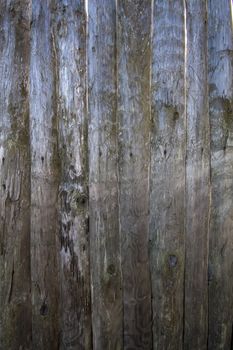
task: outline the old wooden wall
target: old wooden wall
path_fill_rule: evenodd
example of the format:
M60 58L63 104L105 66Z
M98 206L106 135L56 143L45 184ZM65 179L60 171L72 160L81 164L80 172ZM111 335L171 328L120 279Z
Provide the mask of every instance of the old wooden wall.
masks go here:
M232 0L0 0L0 350L187 350L233 350L233 35Z

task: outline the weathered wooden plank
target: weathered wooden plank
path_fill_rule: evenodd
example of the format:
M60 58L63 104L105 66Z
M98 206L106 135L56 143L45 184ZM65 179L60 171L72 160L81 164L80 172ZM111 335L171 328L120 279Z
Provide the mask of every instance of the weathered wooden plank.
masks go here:
M184 343L184 349L192 350L201 349L206 349L207 345L208 317L208 240L210 196L209 135L208 93L207 70L207 2L202 0L187 1L186 6L187 40L187 94L186 98L187 112L186 187L186 228L185 247L186 251L185 268L185 301L184 306L185 310Z
M50 0L42 1L34 0L32 8L31 51L30 84L30 111L31 167L31 267L32 289L32 321L33 349L57 349L59 342L59 318L58 307L59 295L57 254L58 224L57 202L58 194L59 168L57 137L57 74L57 61L54 37L51 25L52 5Z
M122 349L122 299L120 258L118 198L117 154L116 83L116 9L114 0L92 0L89 5L88 17L89 16L88 64L89 76L89 192L90 228L91 281L92 303L93 348L97 350L108 349Z
M59 146L61 157L61 181L59 190L60 198L60 251L61 321L61 349L83 349L87 350L91 348L91 324L90 301L89 257L88 216L88 184L87 161L88 157L87 150L87 105L86 100L87 96L86 81L86 25L85 4L83 0L57 1L54 13L54 34L57 57L57 82L59 130Z
M185 173L185 98L184 85L185 48L184 15L184 0L167 1L155 0L153 13L152 52L152 106L151 157L150 190L150 256L152 287L153 326L153 348L159 350L182 349L183 323L183 296L184 274L184 223Z
M151 316L151 286L150 282L148 248L149 236L149 150L150 108L150 68L151 58L150 33L151 1L119 0L118 5L117 49L118 53L118 107L119 129L119 181L120 191L119 195L120 209L121 256L122 262L124 317L124 349L151 349L152 343Z
M31 308L30 285L30 165L29 124L29 103L28 92L29 88L30 26L30 1L26 0L20 1L1 1L0 30L0 349L29 349L31 345Z
M208 43L209 75L209 102L211 133L211 176L212 204L211 202L209 261L209 327L208 348L212 350L228 349L232 348L233 300L233 238L232 234L233 228L233 148L233 41L232 18L232 2L228 0L219 1L215 0L208 0Z

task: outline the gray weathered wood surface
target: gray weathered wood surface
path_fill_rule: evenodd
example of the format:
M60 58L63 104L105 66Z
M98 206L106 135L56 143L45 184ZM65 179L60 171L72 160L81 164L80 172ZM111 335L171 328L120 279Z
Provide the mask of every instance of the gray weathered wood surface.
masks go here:
M59 128L59 150L61 167L59 192L60 220L59 246L61 250L60 257L60 301L62 305L60 309L61 315L61 349L91 349L91 323L90 300L89 248L88 227L88 178L87 168L88 164L87 149L87 81L86 52L86 21L85 4L83 0L72 0L68 7L66 1L60 1L54 9L53 20L54 49L56 54L56 60L55 64L57 80L57 109Z
M148 228L149 200L149 141L150 119L150 12L150 2L137 0L119 0L118 5L117 49L118 57L118 119L119 181L120 229L121 249L124 328L123 333L124 349L150 349L152 341L151 322L151 293L148 252L148 240L149 232Z
M31 288L32 298L32 331L33 347L36 349L55 348L59 346L59 285L58 262L58 191L60 172L60 163L58 155L58 131L57 76L56 67L57 61L54 37L52 29L52 4L50 0L40 2L34 1L32 6L30 85L30 134L31 156L31 276L32 284Z
M233 350L233 344L233 55L232 0L0 0L1 9L0 16L0 350L201 350Z
M233 307L233 195L233 105L233 41L232 14L232 2L225 0L221 2L214 0L209 0L208 5L209 20L208 27L209 87L209 111L211 131L211 200L210 227L209 266L209 337L208 346L209 350L226 349L233 349L233 336L232 331L233 319L233 315L231 311Z
M184 224L185 172L185 88L185 37L184 4L183 0L176 0L174 2L155 0L153 12L152 49L152 68L151 101L152 105L151 126L151 161L150 184L150 260L152 291L153 330L153 343L154 349L168 350L169 349L182 349L183 323L184 263Z
M207 343L208 319L208 250L209 213L210 199L209 133L208 97L207 66L207 9L206 2L201 0L187 2L186 12L187 28L187 50L186 79L186 99L187 119L186 130L187 134L186 147L186 199L185 203L186 213L185 260L185 282L184 321L184 348L188 350L202 349L206 349Z
M30 152L29 129L29 71L30 49L30 29L31 13L29 0L24 0L14 3L1 0L0 29L0 120L0 243L0 349L31 349L31 314L30 237Z
M52 33L54 38L55 62L58 126L58 137L60 160L59 213L60 230L59 234L60 264L60 289L61 349L91 349L91 326L90 293L89 252L88 223L88 186L87 121L87 78L86 55L86 19L85 4L83 0L71 0L68 7L67 1L59 1L54 7Z
M123 327L122 304L122 286L120 256L119 221L119 205L118 201L119 193L118 179L117 124L117 90L116 55L116 4L114 0L93 0L89 5L88 75L89 91L88 97L89 107L89 133L88 137L89 153L89 186L90 230L90 249L92 304L93 349L121 349L123 341L122 336Z

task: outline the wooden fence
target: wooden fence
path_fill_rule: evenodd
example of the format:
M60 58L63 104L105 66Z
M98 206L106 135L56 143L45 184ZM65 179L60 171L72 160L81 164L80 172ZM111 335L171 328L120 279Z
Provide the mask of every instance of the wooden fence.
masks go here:
M232 0L0 0L0 277L0 350L91 350L151 349L158 350L232 350L233 300L233 43Z

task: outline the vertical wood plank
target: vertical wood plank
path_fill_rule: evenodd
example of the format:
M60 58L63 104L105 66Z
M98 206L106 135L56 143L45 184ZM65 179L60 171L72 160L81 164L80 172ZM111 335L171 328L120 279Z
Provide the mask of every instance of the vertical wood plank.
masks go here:
M207 74L207 2L202 0L186 1L187 35L187 97L186 101L187 107L187 144L186 167L186 234L185 245L186 249L185 270L185 310L184 349L192 350L201 349L206 349L207 345L208 317L208 239L210 194L209 139L208 89Z
M0 349L29 349L31 345L31 306L30 283L30 158L29 131L29 73L31 5L29 0L17 1L6 1L0 0L1 9L0 20L0 108Z
M52 4L50 0L40 1L34 0L32 10L31 49L30 86L30 117L31 123L30 127L31 149L31 259L32 297L32 319L33 349L57 349L59 344L59 320L58 305L59 297L57 249L58 229L58 215L57 211L59 175L59 162L57 148L57 91L56 87L57 79L57 60L53 33L51 28Z
M212 350L228 349L232 348L233 300L233 238L232 234L233 228L233 149L232 151L233 142L233 55L232 1L228 0L224 0L220 2L216 0L208 0L208 51L209 65L209 102L211 134L211 181L212 197L210 227L210 247L209 270L209 329L208 348Z
M150 282L148 248L149 236L149 150L150 108L150 65L151 61L150 50L150 33L151 1L145 1L119 0L118 5L118 25L117 29L118 43L118 98L119 134L119 146L120 224L123 284L124 320L124 349L151 349L152 342L151 319L151 286Z
M61 157L61 181L59 190L60 198L60 265L61 275L60 279L61 291L61 349L83 349L87 350L91 348L91 324L90 301L89 257L88 206L87 141L87 133L86 72L86 25L85 4L83 0L72 0L68 2L63 0L56 3L54 30L55 43L57 52L58 72L58 85L57 83L59 126L59 146Z
M183 321L183 297L184 275L184 220L185 172L185 93L184 89L185 55L184 8L184 0L167 1L155 0L153 13L152 52L152 118L151 153L150 196L150 256L152 287L153 326L153 347L157 350L182 349Z
M119 229L118 187L117 164L117 150L116 79L116 7L114 0L91 0L89 4L89 38L88 43L89 75L89 185L90 230L91 281L92 301L93 348L97 350L108 349L122 349L122 301L120 255Z

